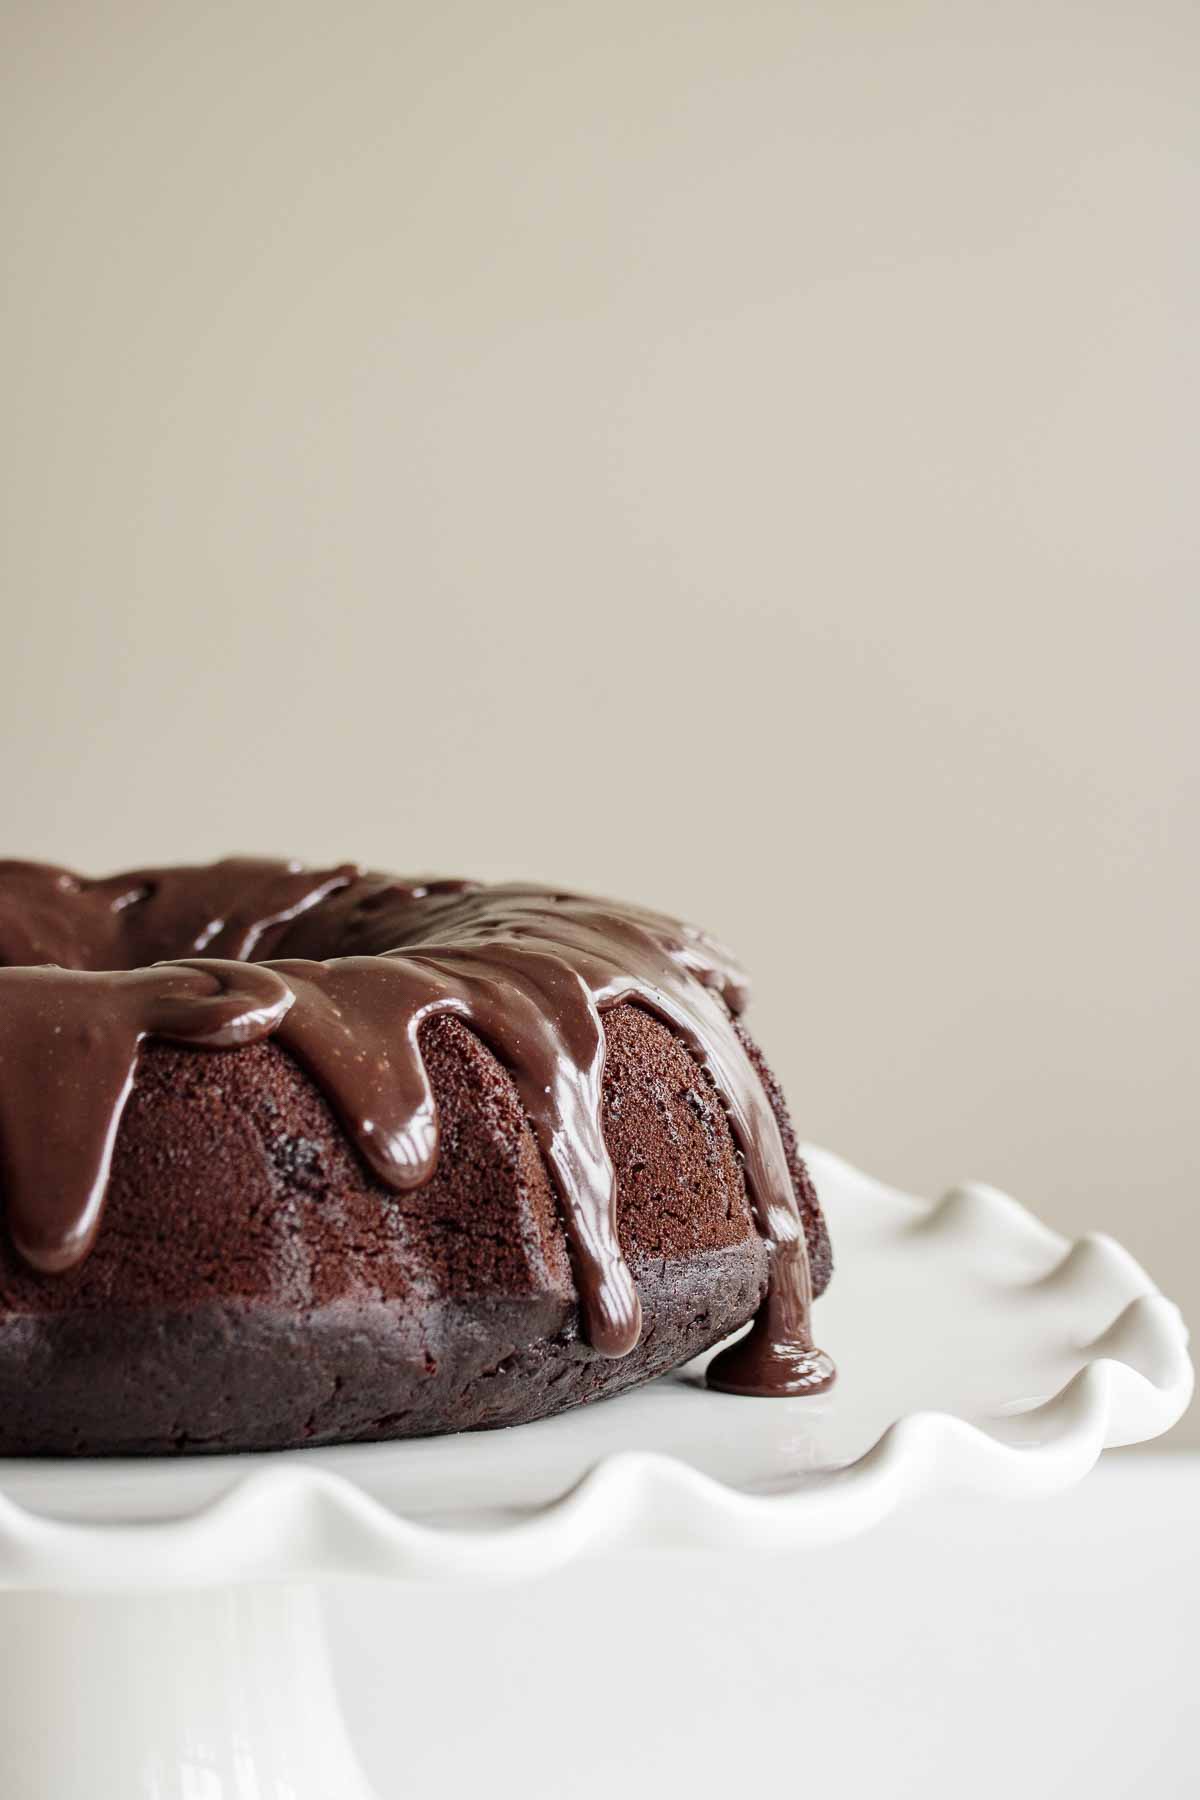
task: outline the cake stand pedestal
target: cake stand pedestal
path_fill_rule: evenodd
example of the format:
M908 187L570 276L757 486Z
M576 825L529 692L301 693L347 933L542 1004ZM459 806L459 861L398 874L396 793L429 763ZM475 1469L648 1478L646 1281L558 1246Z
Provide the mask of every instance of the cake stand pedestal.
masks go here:
M319 1593L314 1583L210 1588L159 1594L9 1594L0 1604L4 1651L0 1792L13 1800L243 1800L373 1800L345 1731L324 1639Z
M1019 1499L1054 1493L1081 1479L1106 1446L1143 1441L1169 1429L1190 1400L1193 1379L1180 1315L1130 1256L1106 1237L1067 1243L1009 1198L981 1186L958 1189L931 1208L872 1181L826 1153L809 1150L843 1271L818 1310L819 1338L840 1363L838 1386L817 1399L762 1403L706 1392L698 1364L630 1395L537 1424L489 1434L258 1457L0 1465L0 1795L12 1800L371 1800L341 1718L322 1628L319 1582L345 1573L400 1582L509 1580L627 1548L803 1549L856 1535L920 1493L962 1489ZM404 1650L403 1588L398 1585L396 1644L404 1679L396 1746L421 1727L420 1683L446 1674L415 1666Z

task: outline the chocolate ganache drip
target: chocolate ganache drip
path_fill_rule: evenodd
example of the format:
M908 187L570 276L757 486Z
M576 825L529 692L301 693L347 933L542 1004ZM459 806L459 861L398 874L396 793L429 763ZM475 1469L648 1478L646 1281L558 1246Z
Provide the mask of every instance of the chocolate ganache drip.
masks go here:
M232 858L209 867L148 869L93 882L41 864L0 863L0 1174L13 1243L34 1268L54 1273L84 1258L100 1225L109 1164L142 1039L152 1035L215 1051L273 1036L313 1075L372 1171L394 1191L420 1187L436 1168L439 1121L418 1038L426 1019L452 1013L486 1042L514 1080L557 1191L579 1293L583 1332L597 1354L622 1357L637 1343L642 1321L637 1292L618 1243L616 1181L601 1128L605 1010L630 1001L655 1014L687 1044L724 1104L759 1229L770 1251L768 1290L751 1330L710 1364L709 1385L745 1394L810 1394L830 1385L834 1366L811 1342L808 1250L778 1124L734 1022L748 998L741 969L713 938L649 910L530 886L401 880L345 865L317 872L295 864Z

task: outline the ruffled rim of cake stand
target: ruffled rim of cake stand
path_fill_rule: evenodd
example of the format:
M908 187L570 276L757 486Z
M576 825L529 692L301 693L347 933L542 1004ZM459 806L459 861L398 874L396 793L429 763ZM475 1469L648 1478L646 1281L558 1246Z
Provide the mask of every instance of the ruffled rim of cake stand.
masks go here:
M604 1454L566 1490L533 1507L467 1510L450 1524L403 1515L302 1451L252 1459L219 1496L165 1519L122 1520L115 1480L112 1514L73 1519L14 1498L0 1463L0 1588L31 1590L137 1590L345 1576L397 1579L484 1579L529 1576L599 1552L669 1548L794 1549L826 1545L866 1531L902 1504L932 1492L964 1492L1019 1499L1051 1495L1081 1480L1105 1448L1148 1441L1175 1425L1190 1401L1194 1380L1183 1319L1131 1255L1111 1238L1092 1234L1069 1243L1009 1196L979 1184L956 1188L934 1207L923 1206L861 1174L826 1151L805 1149L820 1184L870 1196L893 1228L930 1245L952 1241L989 1256L1000 1243L1029 1268L1023 1291L1073 1304L1101 1287L1118 1301L1107 1326L1082 1347L1081 1365L1049 1398L1012 1406L1022 1428L1016 1441L949 1411L915 1410L896 1417L862 1455L770 1491L747 1491L678 1457L637 1448ZM88 1478L103 1491L107 1470L130 1466L93 1463ZM848 1261L841 1279L855 1279Z

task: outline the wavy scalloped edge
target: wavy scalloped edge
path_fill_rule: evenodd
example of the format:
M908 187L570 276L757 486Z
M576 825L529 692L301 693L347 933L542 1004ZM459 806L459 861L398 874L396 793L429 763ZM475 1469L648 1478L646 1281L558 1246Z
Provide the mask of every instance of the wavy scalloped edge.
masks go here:
M901 1504L936 1490L1022 1499L1051 1495L1082 1480L1106 1448L1147 1441L1167 1431L1187 1409L1195 1383L1183 1319L1136 1261L1113 1239L1093 1233L1070 1244L1005 1193L976 1183L953 1189L932 1208L912 1201L911 1229L1021 1235L1041 1252L1057 1251L1053 1267L1030 1278L1030 1287L1070 1286L1095 1279L1118 1280L1130 1297L1109 1326L1085 1348L1091 1360L1051 1398L1004 1421L1034 1442L1008 1441L949 1413L919 1412L900 1418L853 1464L770 1496L739 1491L672 1457L636 1451L609 1455L560 1499L528 1514L484 1515L461 1526L432 1526L399 1516L343 1477L289 1458L248 1475L223 1496L185 1518L138 1524L76 1524L39 1516L0 1493L0 1585L10 1588L115 1590L285 1580L337 1574L412 1580L507 1578L545 1572L589 1553L656 1547L790 1549L828 1545L866 1531ZM899 1197L825 1151L805 1154L895 1203Z

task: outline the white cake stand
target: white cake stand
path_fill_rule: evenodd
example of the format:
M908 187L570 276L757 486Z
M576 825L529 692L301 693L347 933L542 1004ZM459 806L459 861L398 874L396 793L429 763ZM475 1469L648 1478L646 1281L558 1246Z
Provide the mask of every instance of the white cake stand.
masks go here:
M823 1151L807 1150L831 1223L841 1274L818 1309L818 1339L839 1362L839 1384L820 1399L761 1402L708 1393L699 1363L629 1396L516 1430L399 1444L233 1458L0 1464L0 1600L4 1672L0 1687L0 1792L6 1800L370 1800L340 1717L322 1633L317 1583L331 1574L476 1581L532 1575L577 1557L657 1546L819 1547L868 1529L903 1500L948 1488L1021 1498L1050 1494L1082 1479L1104 1448L1153 1438L1185 1410L1194 1384L1182 1319L1135 1261L1111 1239L1090 1235L1070 1245L1008 1197L978 1185L953 1191L933 1209L876 1183ZM406 1672L406 1730L420 1729Z

